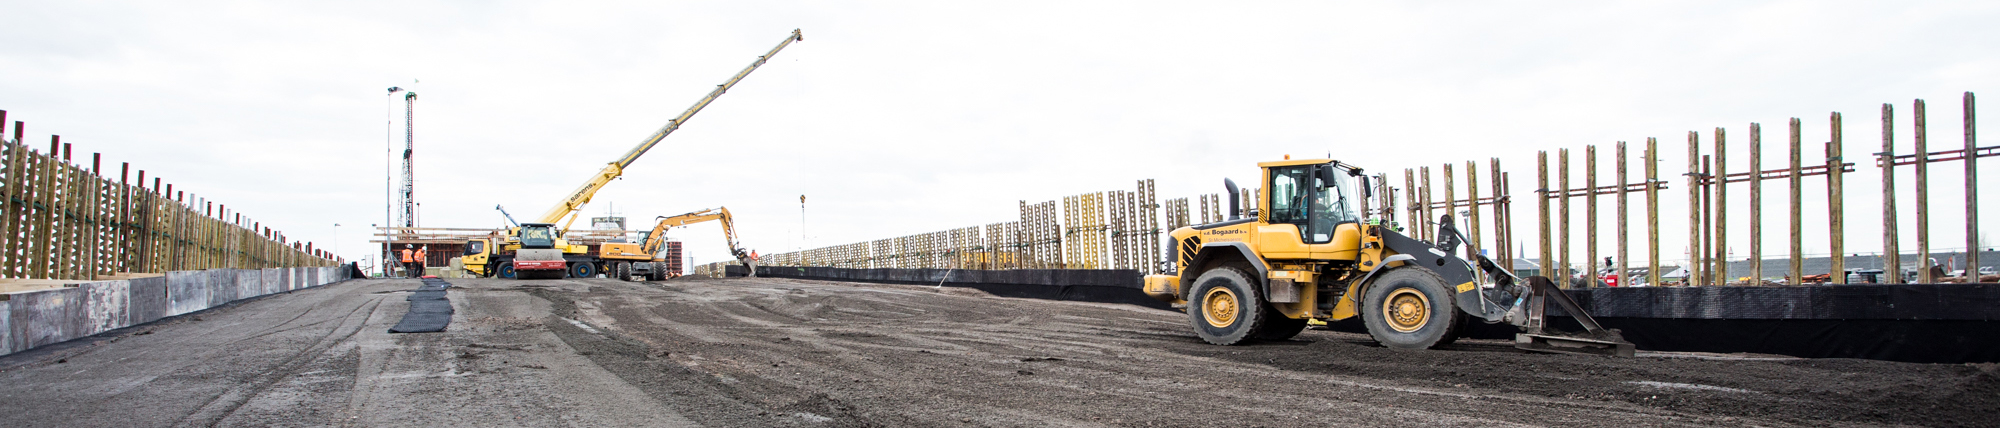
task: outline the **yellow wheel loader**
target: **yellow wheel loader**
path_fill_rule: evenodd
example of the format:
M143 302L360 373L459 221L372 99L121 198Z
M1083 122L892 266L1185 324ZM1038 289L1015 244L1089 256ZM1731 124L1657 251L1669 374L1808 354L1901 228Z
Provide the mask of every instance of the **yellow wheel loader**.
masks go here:
M1232 218L1221 222L1180 228L1171 232L1177 274L1146 275L1143 288L1149 296L1185 308L1193 329L1205 342L1234 346L1259 340L1285 340L1298 334L1312 320L1327 322L1359 317L1372 337L1386 347L1427 349L1454 342L1468 322L1508 323L1524 330L1516 338L1517 347L1534 351L1631 356L1634 348L1615 330L1604 329L1546 277L1520 278L1483 256L1471 255L1472 263L1456 254L1463 239L1453 227L1449 214L1440 220L1438 244L1403 236L1395 225L1358 216L1352 207L1370 188L1360 168L1329 159L1259 162L1263 178L1256 206L1247 216L1241 215L1239 189L1231 180L1225 180ZM1566 333L1550 329L1545 320L1547 301L1554 301L1584 328L1584 332Z

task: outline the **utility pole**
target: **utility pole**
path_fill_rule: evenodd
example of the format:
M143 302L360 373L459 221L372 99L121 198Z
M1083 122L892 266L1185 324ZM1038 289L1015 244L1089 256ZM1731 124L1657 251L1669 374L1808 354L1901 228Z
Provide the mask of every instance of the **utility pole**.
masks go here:
M417 98L417 94L413 92L408 92L405 97L406 103L406 146L403 155L403 183L401 192L403 211L403 227L416 227L416 208L413 196L414 185L413 166L414 131L413 118L414 102Z

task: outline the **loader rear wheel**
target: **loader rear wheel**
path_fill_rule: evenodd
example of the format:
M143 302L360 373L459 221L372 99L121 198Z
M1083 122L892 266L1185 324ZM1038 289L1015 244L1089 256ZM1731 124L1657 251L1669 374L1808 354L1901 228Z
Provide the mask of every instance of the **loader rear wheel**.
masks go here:
M1364 295L1362 309L1363 320L1371 336L1384 346L1396 348L1425 349L1450 343L1455 340L1462 318L1453 301L1454 296L1436 273L1418 267L1405 267L1384 273L1369 285Z
M1200 337L1207 342L1218 345L1236 345L1254 338L1270 317L1262 298L1250 280L1251 276L1236 266L1221 266L1205 272L1196 279L1190 294L1196 298L1188 304L1187 311L1191 323Z

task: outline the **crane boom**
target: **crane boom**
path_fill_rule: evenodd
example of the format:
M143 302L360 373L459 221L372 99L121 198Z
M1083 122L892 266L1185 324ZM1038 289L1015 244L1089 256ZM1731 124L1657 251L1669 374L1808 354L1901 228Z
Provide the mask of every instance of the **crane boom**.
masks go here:
M766 54L757 58L754 62L715 89L680 115L670 121L626 154L608 164L568 196L536 220L541 223L556 223L582 209L601 188L621 175L626 168L697 113L791 43L803 40L801 31L797 29Z
M508 222L510 227L520 227L520 224L512 218L510 214L500 205L496 204L496 210L498 210Z

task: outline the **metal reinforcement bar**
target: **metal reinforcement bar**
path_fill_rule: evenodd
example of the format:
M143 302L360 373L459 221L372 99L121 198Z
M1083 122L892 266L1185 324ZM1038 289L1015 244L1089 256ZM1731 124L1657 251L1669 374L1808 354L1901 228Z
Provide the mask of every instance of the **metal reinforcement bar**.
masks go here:
M146 171L140 169L134 182L130 163L121 164L116 179L102 176L102 154L93 154L88 165L72 162L72 146L52 135L46 154L24 144L25 122L15 121L12 140L0 138L0 258L0 278L21 279L88 280L137 273L229 268L245 269L334 265L339 259L312 244L289 240L285 235L214 202L180 190L156 176L148 188ZM6 111L0 111L0 124L6 121Z

